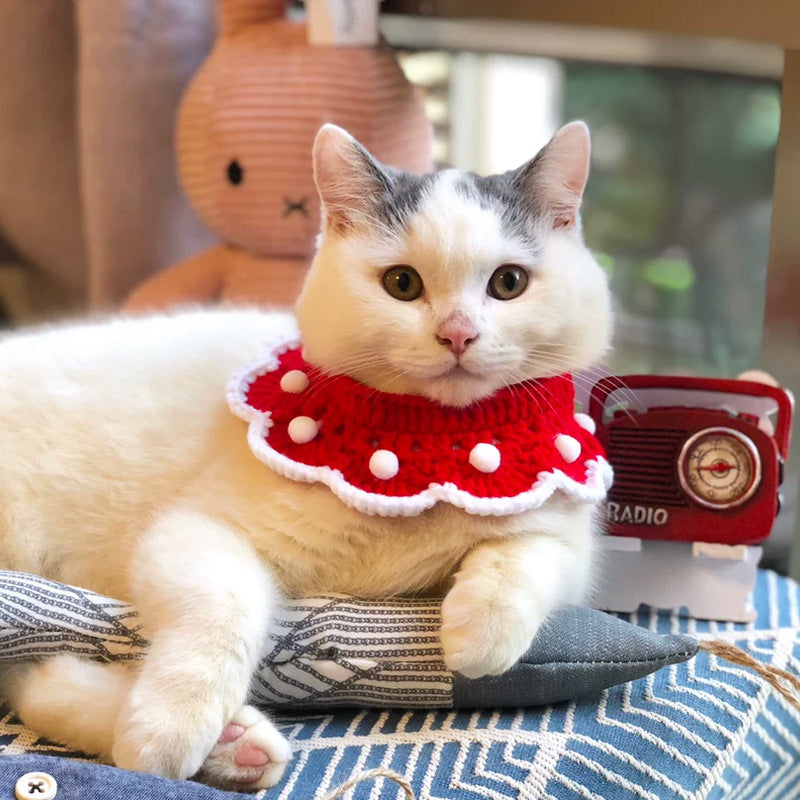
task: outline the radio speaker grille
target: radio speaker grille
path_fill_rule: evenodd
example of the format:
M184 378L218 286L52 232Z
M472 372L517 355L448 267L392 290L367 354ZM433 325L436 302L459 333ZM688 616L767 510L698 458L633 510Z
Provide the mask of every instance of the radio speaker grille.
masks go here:
M678 455L688 434L684 431L611 427L607 451L608 459L614 470L614 481L608 498L617 502L667 506L688 506L687 501L678 481L677 470Z

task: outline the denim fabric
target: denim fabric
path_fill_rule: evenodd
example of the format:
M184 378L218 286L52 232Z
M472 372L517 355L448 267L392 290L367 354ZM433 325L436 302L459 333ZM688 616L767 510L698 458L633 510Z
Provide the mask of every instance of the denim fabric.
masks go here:
M470 680L456 674L453 681L453 706L457 708L479 708L545 705L597 694L603 689L642 677L663 667L688 660L698 652L698 641L689 635L664 635L636 626L605 613L582 607L573 606L560 609L550 616L532 643L528 651L515 666L502 675Z
M194 782L169 780L139 773L130 772L107 766L66 759L34 755L0 757L0 799L9 800L15 799L15 786L19 778L30 772L44 772L54 777L57 783L57 792L54 800L130 800L138 798L145 800L253 800L254 795L219 791Z

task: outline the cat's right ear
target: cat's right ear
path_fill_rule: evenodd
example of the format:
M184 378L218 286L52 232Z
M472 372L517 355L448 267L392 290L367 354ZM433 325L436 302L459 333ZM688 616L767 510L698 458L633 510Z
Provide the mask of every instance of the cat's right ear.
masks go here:
M515 176L515 180L535 211L547 215L555 228L575 228L578 224L580 207L589 173L590 159L590 136L588 127L582 121L574 121L562 127L536 157L518 170Z
M374 207L374 199L389 188L390 178L377 161L346 131L334 124L325 124L318 133L313 146L313 162L314 176L324 214L324 225L341 233L360 220L368 218Z

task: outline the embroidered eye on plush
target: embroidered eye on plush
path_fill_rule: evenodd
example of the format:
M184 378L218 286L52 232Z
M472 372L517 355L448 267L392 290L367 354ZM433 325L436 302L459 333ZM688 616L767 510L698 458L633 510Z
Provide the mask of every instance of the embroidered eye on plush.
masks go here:
M227 177L229 182L234 186L238 185L242 182L244 173L243 169L237 160L233 159L229 164L227 168Z
M423 282L416 270L407 265L398 265L389 269L383 274L382 281L383 286L389 295L401 301L411 301L417 299L423 292Z
M528 274L523 268L510 264L506 264L497 268L493 273L487 285L487 293L494 298L503 301L513 299L521 295L525 290L528 284Z

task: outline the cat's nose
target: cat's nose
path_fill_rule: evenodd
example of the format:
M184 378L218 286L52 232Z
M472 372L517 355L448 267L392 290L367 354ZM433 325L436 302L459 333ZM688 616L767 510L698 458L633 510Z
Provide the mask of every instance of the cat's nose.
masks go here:
M435 335L438 342L450 348L455 355L462 355L466 350L478 337L478 333L475 327L468 317L462 313L454 313L441 323L437 329Z

